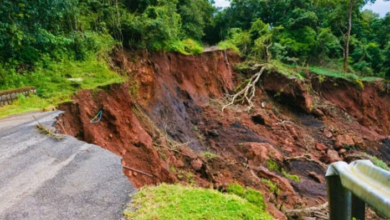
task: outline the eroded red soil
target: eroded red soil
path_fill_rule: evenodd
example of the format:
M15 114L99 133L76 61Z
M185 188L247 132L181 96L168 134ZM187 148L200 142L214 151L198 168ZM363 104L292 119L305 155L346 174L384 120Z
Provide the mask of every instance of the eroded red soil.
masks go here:
M365 84L364 91L351 82L333 79L328 79L321 83L314 76L309 74L306 80L291 79L274 71L263 75L255 101L255 110L246 113L246 106L233 106L221 111L224 104L224 94L231 92L238 83L249 76L235 73L231 67L241 59L236 55L217 50L194 57L167 53L167 54L128 53L118 52L113 58L113 65L129 76L129 82L121 85L112 85L97 91L82 91L75 96L73 103L64 104L59 108L66 112L60 120L65 132L85 141L99 145L123 157L124 172L136 187L163 182L188 182L201 186L225 190L228 184L237 182L245 186L255 188L263 192L268 203L268 210L279 219L287 219L282 211L286 209L299 208L322 204L326 199L324 176L327 164L340 160L348 161L361 157L362 151L390 162L389 117L390 112L388 94L385 85L380 82ZM101 122L92 125L90 121L101 108L104 112ZM285 178L282 169L289 174L298 175L302 181L298 182ZM269 161L275 161L278 167L270 170ZM266 180L270 180L276 185L275 189Z

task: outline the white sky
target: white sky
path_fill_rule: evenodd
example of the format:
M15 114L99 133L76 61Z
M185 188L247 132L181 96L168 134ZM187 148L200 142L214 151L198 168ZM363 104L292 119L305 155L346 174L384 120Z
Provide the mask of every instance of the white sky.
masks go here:
M230 2L226 0L215 0L215 5L219 7L228 7L230 4Z
M387 14L386 13L390 12L390 1L386 2L383 0L377 0L375 4L370 4L366 5L363 9L368 9L372 10L377 13L379 13L381 17L383 17ZM215 0L215 5L219 7L228 7L230 4L230 2L226 0Z
M390 13L390 1L386 2L383 0L377 0L375 4L368 4L362 9L369 9L375 12L380 14L381 17L384 17L389 11Z

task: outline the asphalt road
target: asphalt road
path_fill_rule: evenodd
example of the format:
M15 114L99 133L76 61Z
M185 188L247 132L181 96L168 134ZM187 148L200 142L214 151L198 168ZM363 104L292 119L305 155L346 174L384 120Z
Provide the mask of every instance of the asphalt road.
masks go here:
M121 219L124 206L130 199L129 195L136 191L123 173L120 158L110 152L103 149L98 146L84 143L72 137L67 137L60 141L40 133L36 126L37 122L32 118L33 114L38 121L47 127L51 127L55 121L54 118L61 112L36 113L0 119L0 220L63 220L67 219L74 220L86 220L90 219L99 220L116 220Z

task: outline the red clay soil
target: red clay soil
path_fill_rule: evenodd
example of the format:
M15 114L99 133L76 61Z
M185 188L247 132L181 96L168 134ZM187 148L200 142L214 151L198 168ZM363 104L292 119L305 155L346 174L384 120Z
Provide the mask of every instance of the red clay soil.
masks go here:
M237 183L260 190L264 195L268 204L268 210L278 219L287 219L282 210L318 205L326 202L326 190L324 179L327 164L340 160L350 161L362 157L362 151L377 156L388 163L390 158L390 144L388 126L389 101L385 92L377 87L378 83L366 84L363 92L352 83L337 81L338 86L334 87L328 79L321 84L310 79L301 80L290 78L275 72L264 74L255 101L255 109L250 112L245 112L246 106L233 106L221 111L225 102L223 97L225 93L231 93L240 76L231 67L240 60L236 54L214 51L195 56L187 56L169 53L117 52L113 57L113 65L129 76L129 83L108 86L97 91L81 91L74 98L74 102L61 105L60 109L66 111L61 120L66 133L88 142L104 147L122 157L124 166L132 169L123 168L125 173L136 187L164 182L188 182L204 187L211 187L224 191L230 183ZM104 110L102 121L92 125L90 121L100 109ZM285 177L284 173L300 176L300 182L296 182Z
M124 166L153 175L152 177L126 169L123 170L137 188L147 184L155 184L163 182L173 183L177 179L165 168L152 144L152 139L142 127L137 118L131 110L134 104L130 95L128 86L124 84L122 85L113 85L96 92L86 90L79 92L74 99L74 103L63 104L59 108L67 113L60 120L67 134L72 135L87 142L98 145L122 157ZM90 121L100 109L103 109L103 114L101 122L92 125Z

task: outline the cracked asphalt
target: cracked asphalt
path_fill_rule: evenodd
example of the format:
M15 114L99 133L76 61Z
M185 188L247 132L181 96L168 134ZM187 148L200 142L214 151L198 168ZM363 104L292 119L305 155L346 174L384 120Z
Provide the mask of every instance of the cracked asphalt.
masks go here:
M67 219L76 220L116 220L121 219L124 206L130 199L129 195L136 191L122 171L121 158L95 145L85 143L69 136L65 136L64 140L59 141L47 135L41 134L36 127L37 122L33 119L34 115L40 123L49 128L55 123L55 118L62 112L57 111L42 113L32 113L0 119L0 220L63 220Z

